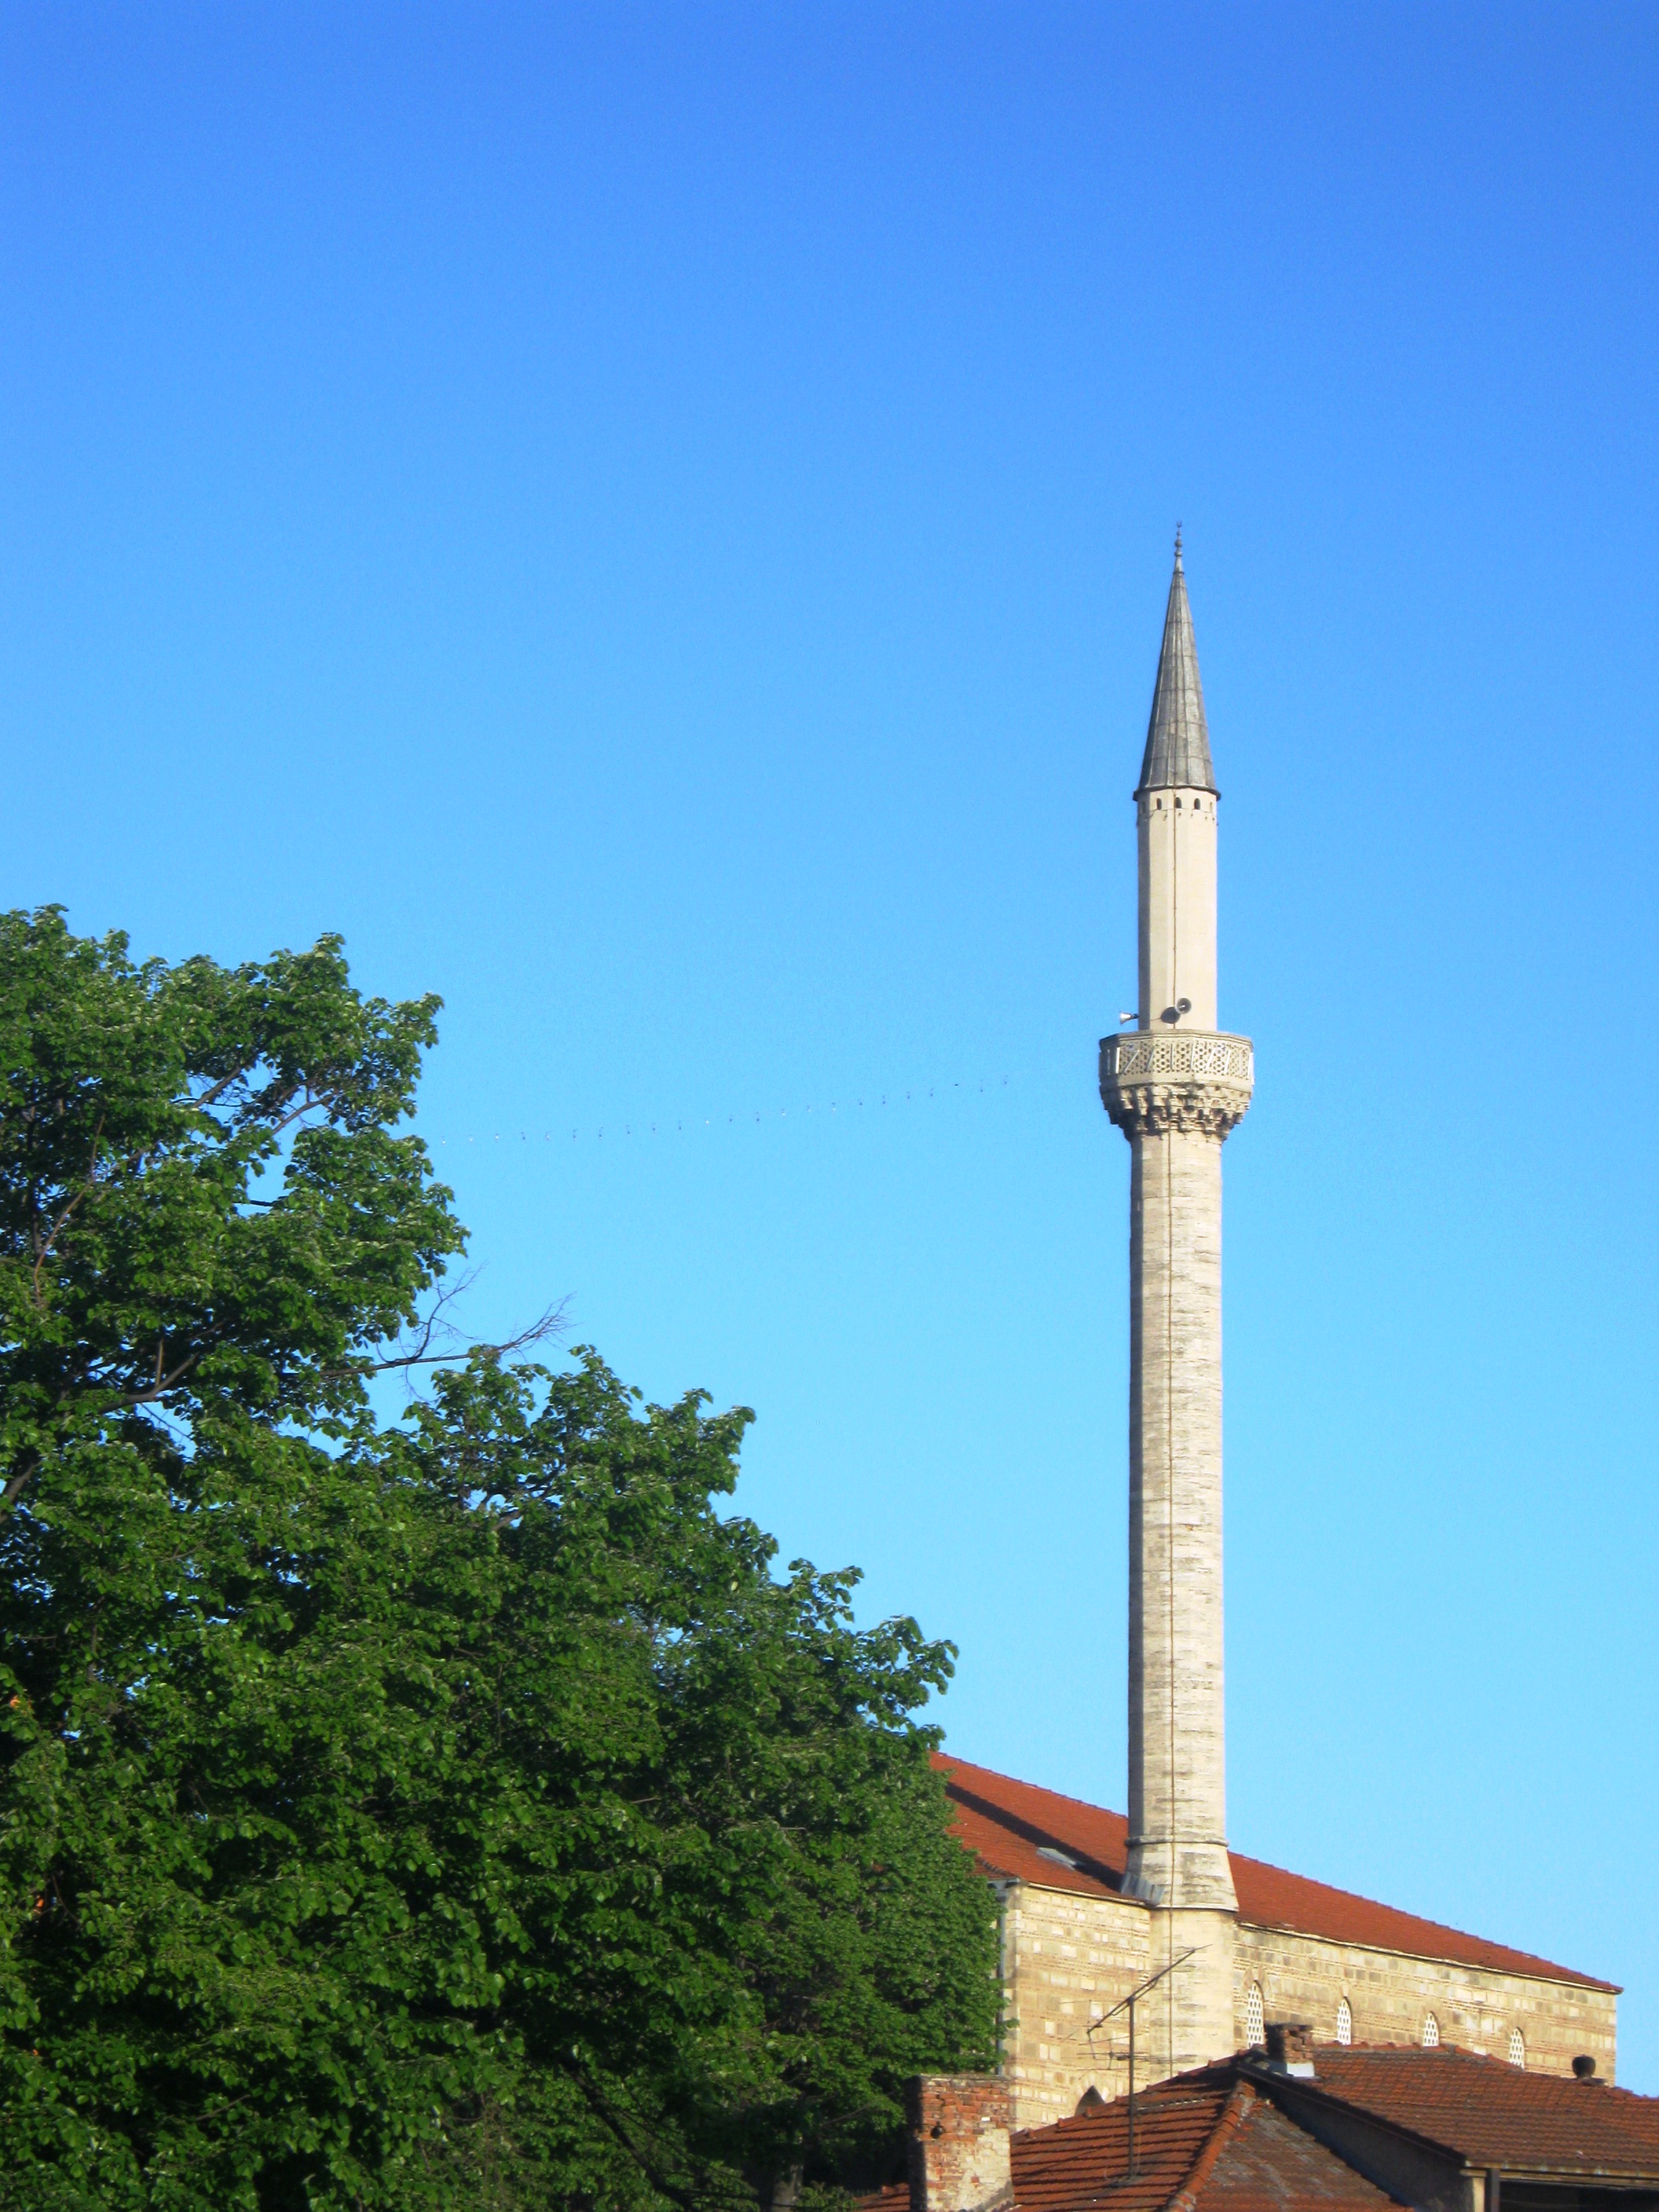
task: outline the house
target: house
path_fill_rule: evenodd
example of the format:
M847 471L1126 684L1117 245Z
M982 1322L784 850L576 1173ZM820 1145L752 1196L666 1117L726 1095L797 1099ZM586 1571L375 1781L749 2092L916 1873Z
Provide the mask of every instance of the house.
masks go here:
M1000 2077L926 2077L910 2085L909 2181L864 2198L860 2212L1659 2212L1659 2100L1621 2090L1596 2075L1588 2057L1568 2075L1539 2074L1450 2046L1315 2045L1304 2027L1271 2024L1266 2044L1107 2103L1091 2096L1078 2114L1037 2129L1013 2130L1008 2084Z

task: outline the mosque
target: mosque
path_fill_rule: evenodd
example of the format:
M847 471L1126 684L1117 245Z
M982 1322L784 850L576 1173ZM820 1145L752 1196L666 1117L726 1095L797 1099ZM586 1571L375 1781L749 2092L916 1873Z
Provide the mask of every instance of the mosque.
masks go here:
M1252 1100L1252 1042L1217 1026L1217 789L1178 535L1149 727L1134 801L1139 862L1139 1001L1133 1024L1100 1044L1100 1096L1130 1146L1129 1762L1127 1818L940 1754L961 1836L1001 1898L1006 2033L1002 2069L1015 2129L1032 2128L1263 2045L1265 2022L1294 2019L1329 2047L1450 2045L1542 2075L1614 2074L1617 1989L1613 1984L1231 1853L1225 1834L1223 1620L1221 1287L1222 1146Z

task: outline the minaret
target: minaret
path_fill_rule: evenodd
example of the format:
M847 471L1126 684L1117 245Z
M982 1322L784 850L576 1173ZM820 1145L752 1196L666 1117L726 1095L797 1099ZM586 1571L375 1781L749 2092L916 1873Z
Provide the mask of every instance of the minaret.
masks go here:
M1249 1107L1253 1076L1251 1042L1216 1029L1217 797L1178 534L1146 751L1137 792L1139 1001L1134 1028L1102 1041L1099 1081L1105 1109L1131 1144L1129 1839L1125 1890L1154 1907L1152 1971L1193 1952L1142 2004L1143 2042L1152 2074L1199 2064L1234 2049L1233 1942L1236 1903L1225 1840L1222 1511L1221 1145Z

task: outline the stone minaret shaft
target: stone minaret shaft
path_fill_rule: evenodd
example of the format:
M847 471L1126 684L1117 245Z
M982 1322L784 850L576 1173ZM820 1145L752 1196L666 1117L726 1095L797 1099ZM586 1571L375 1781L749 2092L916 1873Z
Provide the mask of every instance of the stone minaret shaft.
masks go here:
M1102 1099L1131 1144L1129 1840L1125 1889L1154 1908L1154 1966L1193 1952L1148 2001L1148 2057L1171 2072L1233 2050L1232 1941L1236 1902L1225 1839L1222 1539L1221 1145L1249 1103L1252 1047L1216 1029L1216 795L1191 622L1178 540L1150 726L1138 791L1139 1006L1134 1029L1102 1042Z

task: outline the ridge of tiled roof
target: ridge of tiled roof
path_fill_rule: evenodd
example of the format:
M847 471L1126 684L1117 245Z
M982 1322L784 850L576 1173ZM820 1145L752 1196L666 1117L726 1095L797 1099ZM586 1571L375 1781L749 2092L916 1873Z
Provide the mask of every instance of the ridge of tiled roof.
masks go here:
M1446 2150L1470 2165L1584 2179L1659 2179L1659 2101L1600 2081L1531 2072L1449 2045L1430 2050L1411 2045L1329 2045L1316 2047L1314 2077L1286 2085L1286 2096L1354 2108Z
M1170 2201L1169 2212L1197 2212L1200 2198L1216 2168L1245 2122L1250 2118L1256 2103L1255 2093L1243 2081L1235 2083L1218 2121L1174 2197Z
M1399 2200L1342 2160L1266 2099L1259 2099L1231 2138L1219 2146L1190 2212L1396 2212ZM1188 2212L1178 2199L1170 2212Z
M989 1872L1050 1888L1091 1894L1119 1894L1128 1846L1125 1816L995 1772L945 1753L937 1753L933 1763L945 1773L962 1839ZM1619 1985L1235 1853L1230 1855L1241 1919L1255 1924L1409 1956L1427 1958L1616 1993Z

